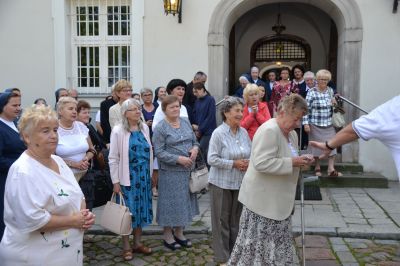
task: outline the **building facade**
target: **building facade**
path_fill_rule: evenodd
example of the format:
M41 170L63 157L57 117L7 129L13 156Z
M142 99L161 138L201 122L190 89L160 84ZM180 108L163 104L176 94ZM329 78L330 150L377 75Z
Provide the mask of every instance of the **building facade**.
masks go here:
M36 97L45 97L50 104L54 104L54 90L61 87L77 88L83 98L88 99L95 108L109 92L113 83L120 78L130 79L136 92L143 87L155 88L166 83L173 78L181 78L189 82L196 71L201 70L208 74L207 87L218 101L236 87L238 77L249 70L252 64L258 65L263 73L271 69L277 69L283 65L292 66L298 62L314 72L322 68L331 69L338 92L369 111L399 93L397 77L400 72L400 55L397 50L400 39L400 14L393 12L393 0L256 0L182 0L182 23L178 23L177 17L164 15L163 0L44 0L37 1L3 0L0 4L0 59L0 88L19 87L23 92L23 105L31 104ZM343 146L342 160L346 162L360 162L366 171L379 172L396 181L397 176L393 162L387 149L375 141L361 142ZM346 106L348 121L361 115L356 109ZM279 34L271 28L277 23L278 13L285 30Z

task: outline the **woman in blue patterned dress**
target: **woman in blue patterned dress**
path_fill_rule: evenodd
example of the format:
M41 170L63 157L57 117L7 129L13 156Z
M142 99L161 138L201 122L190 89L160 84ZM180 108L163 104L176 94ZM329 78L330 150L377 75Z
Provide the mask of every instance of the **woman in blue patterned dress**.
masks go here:
M157 124L153 132L154 151L159 163L159 193L157 209L157 223L164 228L164 245L169 249L174 250L183 247L191 247L192 245L189 239L186 239L183 233L184 227L190 224L194 215L199 213L196 195L189 192L189 181L190 171L198 154L199 146L190 123L188 119L180 117L180 103L178 97L170 95L164 98L161 106L162 110L165 114L165 118Z
M124 260L131 260L133 257L132 251L136 253L150 254L152 250L141 243L142 227L152 223L153 215L152 207L151 180L150 178L152 169L153 161L152 147L150 142L149 129L145 123L141 122L141 104L136 100L131 98L124 101L121 106L122 124L116 125L113 129L111 135L109 159L110 171L115 193L122 192L127 206L132 214L132 226L134 229L134 245L132 250L130 247L129 240L129 236L122 236L123 242L123 256Z

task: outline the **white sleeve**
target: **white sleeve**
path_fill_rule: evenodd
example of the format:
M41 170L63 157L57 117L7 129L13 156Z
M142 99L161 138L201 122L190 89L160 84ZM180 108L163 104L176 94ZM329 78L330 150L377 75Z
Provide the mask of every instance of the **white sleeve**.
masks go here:
M180 108L180 117L184 117L188 118L189 117L188 114L186 107L182 104Z
M39 229L46 225L51 220L51 215L45 208L45 207L49 200L46 195L40 187L40 184L38 183L34 173L29 174L20 172L15 168L11 168L7 179L10 182L7 182L5 198L5 206L12 210L12 224L22 233L28 233Z
M77 121L76 122L76 123L79 128L79 133L80 131L83 135L88 136L89 136L89 130L86 125L81 122Z
M100 117L100 110L98 110L96 114L95 121L96 122L100 123L101 122Z
M164 119L164 115L165 116L163 111L162 110L160 106L156 109L156 111L153 118L152 127L153 132L155 128L158 123L163 119Z
M352 126L354 130L359 137L364 140L368 140L374 138L381 140L390 137L391 132L397 132L398 122L400 118L398 111L400 107L400 96L397 96L374 109L367 115L365 115L354 121L353 120Z

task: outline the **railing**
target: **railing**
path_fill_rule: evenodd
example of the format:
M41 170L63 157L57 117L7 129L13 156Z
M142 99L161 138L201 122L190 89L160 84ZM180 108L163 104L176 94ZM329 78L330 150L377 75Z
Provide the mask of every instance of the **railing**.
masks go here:
M336 97L346 102L359 110L365 113L366 114L367 114L369 113L356 104L344 97L339 95L336 96Z

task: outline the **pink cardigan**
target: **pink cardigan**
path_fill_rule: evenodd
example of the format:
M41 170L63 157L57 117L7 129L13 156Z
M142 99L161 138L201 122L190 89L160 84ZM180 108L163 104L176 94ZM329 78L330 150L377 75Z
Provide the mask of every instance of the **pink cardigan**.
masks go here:
M110 140L109 164L110 168L110 173L113 184L118 183L124 186L130 186L129 157L129 139L131 134L132 133L123 128L122 124L117 124L112 130ZM150 139L148 126L142 122L143 129L141 131L145 137L147 141L150 146L150 178L153 171L153 156L152 145Z

